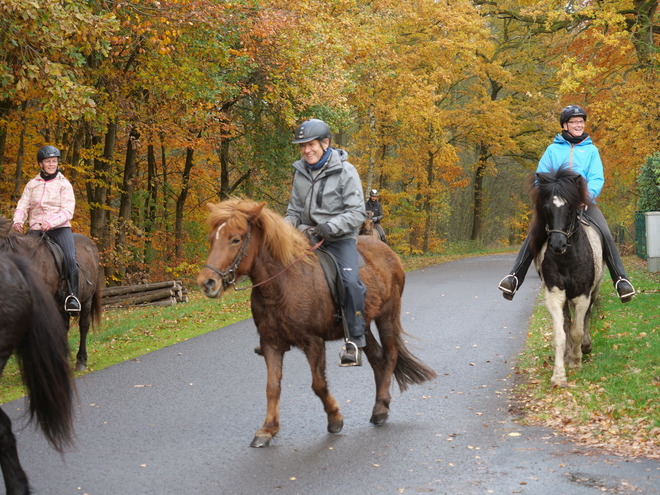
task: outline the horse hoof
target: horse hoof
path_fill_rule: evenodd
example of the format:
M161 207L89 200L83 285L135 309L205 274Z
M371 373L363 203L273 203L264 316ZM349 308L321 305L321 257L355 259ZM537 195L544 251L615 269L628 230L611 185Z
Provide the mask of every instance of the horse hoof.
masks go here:
M581 349L583 354L588 354L592 352L592 346L590 345L588 346L582 346Z
M339 433L342 431L343 427L343 420L341 420L334 423L329 423L327 428L328 432L334 434Z
M77 362L75 367L75 371L86 371L87 368L86 363Z
M379 426L383 424L387 421L388 417L388 413L383 413L379 414L373 414L370 420L371 423L377 426Z
M256 448L260 448L269 447L269 442L270 444L271 437L263 436L255 436L253 440L250 445L250 447Z

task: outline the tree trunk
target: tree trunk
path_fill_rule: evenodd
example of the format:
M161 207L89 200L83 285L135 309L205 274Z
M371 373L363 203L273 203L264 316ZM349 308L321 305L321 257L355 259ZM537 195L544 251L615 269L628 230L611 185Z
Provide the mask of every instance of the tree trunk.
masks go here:
M157 196L157 186L155 181L156 169L156 161L154 148L153 144L149 144L147 151L147 199L144 206L144 230L146 234L144 256L147 263L151 262L152 240L151 234L155 229L156 208Z
M131 219L132 199L136 172L137 154L140 135L136 127L133 127L129 134L124 169L122 188L121 192L118 222L117 246L124 246L129 223Z
M425 220L425 225L423 239L423 252L426 253L429 251L429 244L433 223L433 206L432 202L433 200L432 189L435 181L434 176L434 154L429 151L429 158L427 164L427 191L424 202Z
M21 119L22 125L19 137L19 146L17 152L16 166L14 187L14 191L12 195L12 203L16 203L21 196L22 186L22 179L23 173L22 169L24 157L24 146L27 127L27 119L25 111L26 111L27 104L24 102L21 109L22 113Z
M473 222L471 236L471 241L476 241L481 238L483 227L483 178L485 173L487 161L489 157L487 146L482 143L478 146L478 160L475 174L473 192L473 202L474 206L473 211Z
M189 189L189 185L190 173L193 166L193 161L194 149L190 148L187 148L186 160L182 177L182 187L180 195L177 199L176 206L175 231L175 237L176 241L175 254L176 258L181 258L183 254L183 216L185 203Z
M366 185L365 194L369 195L370 191L373 187L375 172L375 159L377 139L376 130L376 120L374 112L374 105L371 104L368 111L369 126L371 137L371 144L369 148L369 157L367 173L365 187Z
M111 248L105 209L107 201L107 195L111 182L111 174L113 165L117 126L116 122L109 122L105 136L103 156L95 158L93 164L93 177L94 181L88 183L88 200L90 207L90 236L96 241L99 246L99 251L103 253ZM91 140L92 148L100 143L100 137L92 135Z

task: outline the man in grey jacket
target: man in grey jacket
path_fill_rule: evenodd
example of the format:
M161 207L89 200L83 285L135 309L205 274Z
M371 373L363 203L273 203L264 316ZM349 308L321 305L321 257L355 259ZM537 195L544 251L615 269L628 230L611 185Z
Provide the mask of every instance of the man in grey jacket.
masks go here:
M342 350L340 365L346 366L361 365L360 348L366 346L364 312L366 289L359 278L357 240L359 230L366 217L361 181L355 167L347 161L348 152L330 147L331 132L326 123L316 118L303 123L296 129L293 143L300 145L301 159L292 164L295 170L290 200L285 219L300 230L313 227L318 235L326 239L322 246L334 256L338 263L345 289L344 311L351 339Z

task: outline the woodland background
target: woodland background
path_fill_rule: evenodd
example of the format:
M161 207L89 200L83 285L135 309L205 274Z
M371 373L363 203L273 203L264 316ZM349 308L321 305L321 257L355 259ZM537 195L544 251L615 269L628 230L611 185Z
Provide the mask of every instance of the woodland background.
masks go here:
M601 152L606 172L606 187L598 200L611 226L623 225L631 229L637 204L636 178L647 157L659 150L660 106L657 0L560 1L546 0L372 0L160 0L0 0L0 214L11 217L25 183L39 172L34 155L46 143L62 150L62 167L78 195L74 230L94 237L101 251L107 283L136 283L194 274L207 251L206 204L237 194L267 201L272 209L285 212L297 149L289 143L295 126L309 117L322 118L332 127L335 145L346 149L361 174L364 190L378 188L385 208L388 240L401 254L439 252L462 242L478 246L517 244L525 234L529 213L529 180L542 153L559 129L558 112L569 103L581 104L589 113L587 128Z

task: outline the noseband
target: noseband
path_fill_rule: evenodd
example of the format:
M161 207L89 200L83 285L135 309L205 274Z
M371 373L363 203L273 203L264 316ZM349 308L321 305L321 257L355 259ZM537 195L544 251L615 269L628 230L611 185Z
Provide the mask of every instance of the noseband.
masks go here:
M239 251L230 266L224 271L218 269L210 265L206 264L204 266L219 275L223 281L225 288L236 283L236 271L245 257L251 234L251 224L248 224L248 230L242 245Z
M581 208L577 216L573 216L571 223L567 232L562 230L554 229L549 229L546 223L545 227L546 233L549 235L553 233L558 233L566 236L567 240L576 232L577 228L576 222L576 218L579 218L581 222L582 220L584 210Z

